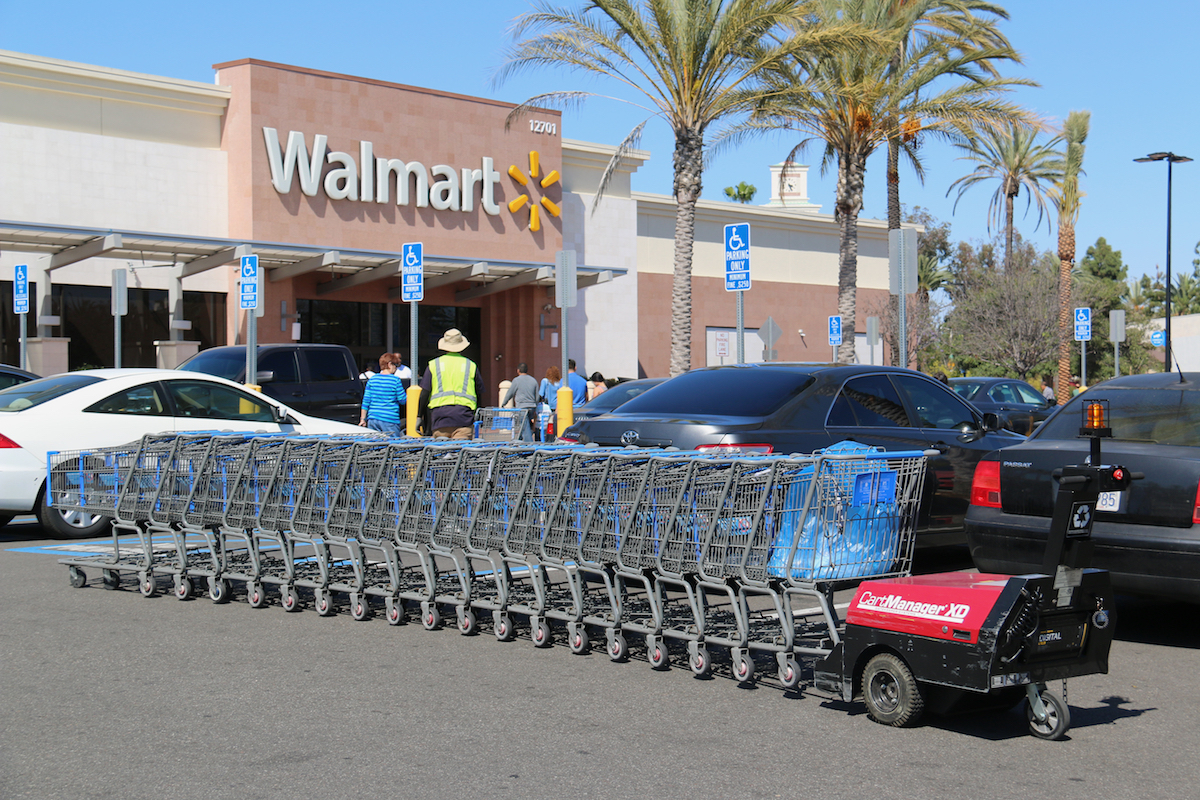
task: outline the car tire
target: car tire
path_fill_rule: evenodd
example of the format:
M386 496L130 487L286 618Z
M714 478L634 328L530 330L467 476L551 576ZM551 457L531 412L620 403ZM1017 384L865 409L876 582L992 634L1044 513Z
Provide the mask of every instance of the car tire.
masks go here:
M78 539L93 538L105 535L111 530L112 517L70 511L66 512L49 506L45 503L44 495L39 495L35 513L45 532L53 538L68 539Z

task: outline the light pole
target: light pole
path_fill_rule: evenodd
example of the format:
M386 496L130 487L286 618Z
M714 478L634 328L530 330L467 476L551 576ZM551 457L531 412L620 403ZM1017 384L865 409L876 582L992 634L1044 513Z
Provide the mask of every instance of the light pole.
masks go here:
M1171 198L1172 164L1190 162L1192 158L1175 154L1170 152L1156 152L1143 157L1134 159L1135 162L1167 161L1168 167L1167 194L1167 230L1165 293L1165 368L1168 372L1172 369L1171 352L1171 291L1172 287L1171 276Z

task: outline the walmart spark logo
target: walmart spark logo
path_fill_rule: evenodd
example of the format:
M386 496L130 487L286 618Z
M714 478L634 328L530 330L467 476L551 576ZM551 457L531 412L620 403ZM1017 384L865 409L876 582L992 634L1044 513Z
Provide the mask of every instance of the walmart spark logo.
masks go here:
M532 186L531 181L536 181L543 191L561 180L558 170L552 170L539 180L539 153L532 150L529 154L529 177L517 165L511 165L508 169L509 176L523 187L527 187L529 191L518 196L507 204L511 213L515 214L529 203L529 229L534 232L539 231L541 226L539 205L554 217L560 216L561 208L544 195L536 204L531 201Z

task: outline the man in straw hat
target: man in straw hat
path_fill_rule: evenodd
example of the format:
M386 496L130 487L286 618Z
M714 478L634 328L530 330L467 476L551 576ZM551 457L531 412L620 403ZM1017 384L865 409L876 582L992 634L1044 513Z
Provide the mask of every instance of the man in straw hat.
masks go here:
M449 329L437 344L442 354L429 362L421 381L422 397L430 411L430 424L434 438L472 439L475 412L482 394L482 385L478 366L461 353L471 344L458 329Z

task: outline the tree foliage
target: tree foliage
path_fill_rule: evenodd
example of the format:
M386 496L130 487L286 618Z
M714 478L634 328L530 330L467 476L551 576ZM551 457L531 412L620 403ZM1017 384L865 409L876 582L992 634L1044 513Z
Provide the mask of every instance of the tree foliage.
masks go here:
M724 192L727 198L731 201L746 204L751 202L757 191L754 185L741 181L735 186L725 187Z

